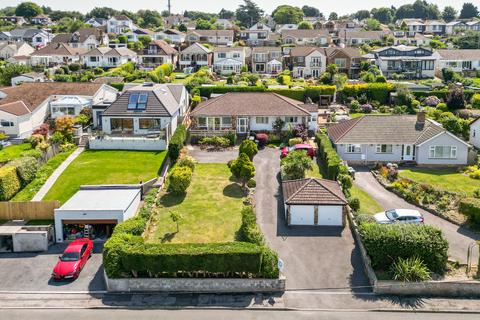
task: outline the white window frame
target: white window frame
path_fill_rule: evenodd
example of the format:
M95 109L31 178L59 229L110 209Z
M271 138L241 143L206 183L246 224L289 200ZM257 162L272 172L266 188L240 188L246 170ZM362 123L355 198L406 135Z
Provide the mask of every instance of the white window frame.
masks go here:
M345 152L351 154L358 154L362 152L362 149L360 144L347 144L345 147Z
M297 123L298 121L298 117L292 116L290 117L285 117L285 122L288 123Z
M255 120L256 124L269 124L269 117L263 116L257 116Z
M457 159L457 146L443 146L433 145L429 147L429 159ZM449 156L441 155L437 155L437 148L450 148Z
M389 144L377 144L376 147L376 153L379 154L392 154L393 152L393 145ZM385 149L383 152L382 147L385 147ZM388 148L390 148L390 151L388 151Z

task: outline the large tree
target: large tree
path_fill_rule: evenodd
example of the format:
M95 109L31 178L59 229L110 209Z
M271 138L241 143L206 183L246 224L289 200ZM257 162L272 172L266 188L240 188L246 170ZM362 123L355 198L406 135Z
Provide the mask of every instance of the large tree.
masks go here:
M159 28L163 26L163 19L158 11L152 10L141 10L136 13L143 18L143 22L139 25L143 28L150 28L154 29Z
M259 22L264 13L264 12L257 4L250 0L244 0L244 4L241 4L236 11L236 18L242 26L246 27L250 27Z
M443 11L442 14L442 18L447 22L449 22L455 20L457 16L457 11L451 6L446 6Z
M218 15L220 19L230 19L234 18L235 14L233 11L227 10L223 8L222 8L219 13Z
M363 20L369 18L370 18L370 11L366 10L360 10L353 14L354 19Z
M395 15L396 19L400 19L413 18L415 17L415 12L412 5L410 4L406 4L408 5L403 5L399 7L396 11Z
M385 7L380 7L382 8L378 8L372 9L372 14L373 18L384 24L388 24L392 22L394 15L393 9Z
M464 3L462 9L460 13L460 19L468 19L472 18L477 17L479 16L479 12L477 7L472 3Z
M31 18L43 13L41 7L36 4L32 2L24 2L20 4L19 4L16 9L15 11L15 15L24 17L29 18Z
M54 11L53 11L49 14L50 18L54 21L58 21L64 19L62 18L67 18L79 20L84 20L84 15L81 13L77 11L60 11L56 10Z
M118 14L118 11L112 8L106 7L96 7L91 10L91 11L87 13L87 17L104 18L106 19L110 17Z
M302 9L304 16L309 17L318 17L320 16L320 12L319 9L316 8L311 6L304 5L302 8Z
M287 5L281 5L274 10L272 14L274 21L278 24L297 24L303 20L303 12L300 8Z
M328 19L328 20L332 21L330 20L338 20L338 14L335 12L331 12Z
M298 24L298 29L302 30L309 29L313 29L313 25L308 21L303 21Z

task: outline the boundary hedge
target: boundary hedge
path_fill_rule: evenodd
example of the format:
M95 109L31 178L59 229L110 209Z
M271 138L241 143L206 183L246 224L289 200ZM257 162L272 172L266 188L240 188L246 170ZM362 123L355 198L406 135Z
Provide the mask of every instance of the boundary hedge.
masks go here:
M173 135L172 135L168 145L168 152L169 158L173 161L171 162L176 162L180 154L180 152L184 145L187 137L187 130L185 126L183 125L178 125Z
M337 153L330 140L328 136L325 132L318 132L315 139L318 147L318 156L320 160L325 164L325 168L328 179L333 180L337 180L339 175L348 173L348 169L343 165L343 161Z

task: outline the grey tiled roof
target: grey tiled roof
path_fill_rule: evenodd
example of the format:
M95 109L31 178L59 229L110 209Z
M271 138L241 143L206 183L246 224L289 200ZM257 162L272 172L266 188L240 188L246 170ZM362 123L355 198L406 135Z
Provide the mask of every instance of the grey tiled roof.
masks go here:
M282 184L283 197L286 204L296 204L303 205L307 204L312 205L345 205L347 202L338 182L329 180L312 178L283 181Z

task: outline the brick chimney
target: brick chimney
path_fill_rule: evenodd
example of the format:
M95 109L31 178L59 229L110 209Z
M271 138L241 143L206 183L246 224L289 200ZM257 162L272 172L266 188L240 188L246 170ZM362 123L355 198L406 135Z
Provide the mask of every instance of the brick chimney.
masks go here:
M422 110L420 110L417 114L417 123L420 124L424 124L426 120L426 112Z

